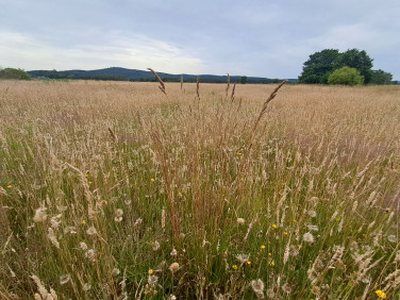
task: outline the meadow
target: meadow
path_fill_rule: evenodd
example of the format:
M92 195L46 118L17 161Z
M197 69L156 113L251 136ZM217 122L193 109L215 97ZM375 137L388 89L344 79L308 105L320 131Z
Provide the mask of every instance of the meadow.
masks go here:
M400 291L399 206L400 192L400 88L396 86L333 87L325 86L284 85L277 91L277 85L237 85L233 94L233 85L167 83L163 94L155 83L76 81L0 81L0 299L329 299L398 299Z

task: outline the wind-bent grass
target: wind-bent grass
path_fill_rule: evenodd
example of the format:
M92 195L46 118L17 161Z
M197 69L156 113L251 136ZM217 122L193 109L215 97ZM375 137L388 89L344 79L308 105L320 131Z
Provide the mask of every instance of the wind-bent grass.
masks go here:
M107 298L214 299L270 298L275 299L373 299L379 297L397 298L400 284L400 254L398 234L400 182L400 89L396 87L340 87L284 86L271 103L254 131L254 126L263 104L276 87L271 85L237 85L234 98L227 99L226 85L186 84L184 92L179 84L166 84L167 98L158 91L155 83L57 82L22 82L0 81L0 299L24 298L97 299Z

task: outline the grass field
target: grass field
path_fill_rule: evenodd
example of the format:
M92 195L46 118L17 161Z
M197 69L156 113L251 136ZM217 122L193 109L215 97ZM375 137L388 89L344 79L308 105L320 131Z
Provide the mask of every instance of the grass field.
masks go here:
M237 85L232 99L232 84L226 92L226 85L200 84L197 97L196 84L166 84L166 97L157 87L158 83L0 81L0 299L239 299L398 299L400 291L399 206L400 194L400 90L399 86L371 87L339 87L284 85L264 111L262 106L278 85Z

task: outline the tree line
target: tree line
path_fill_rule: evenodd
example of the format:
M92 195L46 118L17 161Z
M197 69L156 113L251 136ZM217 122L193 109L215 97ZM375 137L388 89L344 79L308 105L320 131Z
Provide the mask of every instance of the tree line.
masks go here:
M392 84L393 74L380 70L372 70L373 64L373 60L365 51L354 48L341 53L336 49L325 49L319 52L316 52L310 55L308 60L304 63L302 72L299 78L299 83L312 84L343 84L347 85L370 84L379 85Z

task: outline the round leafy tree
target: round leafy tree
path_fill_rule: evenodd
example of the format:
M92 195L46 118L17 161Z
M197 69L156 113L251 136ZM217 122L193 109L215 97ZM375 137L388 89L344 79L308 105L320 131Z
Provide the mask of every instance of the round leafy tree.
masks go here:
M30 80L31 78L31 77L28 73L21 69L9 68L4 68L6 69L0 70L0 79L9 79L26 80Z
M334 71L328 78L328 84L334 84L349 85L353 86L354 85L362 85L364 82L364 76L360 74L360 72L356 69L345 66L341 68Z

